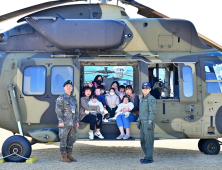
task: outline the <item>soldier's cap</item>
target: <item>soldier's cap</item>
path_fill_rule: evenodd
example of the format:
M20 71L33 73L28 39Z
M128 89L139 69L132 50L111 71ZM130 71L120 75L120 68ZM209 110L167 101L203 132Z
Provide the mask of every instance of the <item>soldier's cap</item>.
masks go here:
M71 84L72 86L72 81L71 80L67 80L63 85L64 88L67 84Z
M151 84L148 82L143 82L142 87L150 87L151 89Z

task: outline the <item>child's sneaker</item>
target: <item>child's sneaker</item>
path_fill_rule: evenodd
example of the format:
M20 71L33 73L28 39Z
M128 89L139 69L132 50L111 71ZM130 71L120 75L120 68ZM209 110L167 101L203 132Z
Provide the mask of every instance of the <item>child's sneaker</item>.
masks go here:
M123 139L125 135L121 135L121 134L115 139L119 139L117 140L122 139Z
M111 120L116 121L116 117L112 117L114 118L111 118Z
M130 135L126 135L122 138L125 140L129 139L131 136Z
M104 139L103 134L102 136L101 132L97 132L99 133L95 132L94 135L99 138L102 139Z
M94 138L93 132L89 132L88 135L89 133L89 139L93 140Z

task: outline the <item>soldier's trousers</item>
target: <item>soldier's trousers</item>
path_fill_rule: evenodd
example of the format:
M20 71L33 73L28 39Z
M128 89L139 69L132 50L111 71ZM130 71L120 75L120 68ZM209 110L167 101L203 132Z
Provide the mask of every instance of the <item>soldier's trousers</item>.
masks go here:
M153 153L154 137L154 126L153 126L152 130L147 130L148 121L144 122L141 122L140 127L140 141L142 149L145 155L144 159L151 160L153 160Z
M76 140L76 127L70 126L68 127L60 127L59 130L60 146L60 151L61 153L72 152L73 145Z

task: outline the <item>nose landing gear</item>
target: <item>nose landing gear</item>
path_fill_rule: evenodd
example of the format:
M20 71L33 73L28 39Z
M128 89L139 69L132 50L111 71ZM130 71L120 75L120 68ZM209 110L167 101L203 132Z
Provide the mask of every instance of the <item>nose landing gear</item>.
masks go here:
M24 162L30 157L32 150L30 142L24 137L19 135L15 135L10 137L3 143L2 150L2 154L5 160L5 161L10 162Z

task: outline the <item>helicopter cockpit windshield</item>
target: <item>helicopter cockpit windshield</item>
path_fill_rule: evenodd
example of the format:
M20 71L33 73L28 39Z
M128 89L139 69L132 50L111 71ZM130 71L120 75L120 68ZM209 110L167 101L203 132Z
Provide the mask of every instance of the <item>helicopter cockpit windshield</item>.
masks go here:
M220 61L206 61L205 64L206 81L208 82L206 82L207 88L207 92L210 93L222 93L222 82L220 82L222 79L222 62ZM214 81L215 82L210 82L210 81Z

